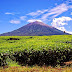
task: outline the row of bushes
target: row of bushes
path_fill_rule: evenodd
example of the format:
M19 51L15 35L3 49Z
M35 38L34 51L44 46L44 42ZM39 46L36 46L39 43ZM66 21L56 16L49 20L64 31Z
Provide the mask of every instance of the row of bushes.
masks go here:
M21 65L31 65L29 66L34 65L40 65L38 66L47 65L56 66L58 64L63 65L63 62L72 60L72 49L68 50L61 51L59 50L55 50L51 51L53 50L47 50L49 51L42 49L44 50L40 51L30 50L29 52L26 50L18 52L16 52L10 55L11 54L7 55L9 54L4 55L6 54L0 54L0 66L3 66L7 64L6 61L6 60L8 57L17 62Z

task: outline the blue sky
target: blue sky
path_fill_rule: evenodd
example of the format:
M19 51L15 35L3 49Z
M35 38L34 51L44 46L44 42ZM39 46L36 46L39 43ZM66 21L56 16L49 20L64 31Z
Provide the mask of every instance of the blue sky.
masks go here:
M0 0L0 34L3 33L9 32L19 28L29 23L30 22L38 21L43 22L60 30L65 31L72 34L72 0Z

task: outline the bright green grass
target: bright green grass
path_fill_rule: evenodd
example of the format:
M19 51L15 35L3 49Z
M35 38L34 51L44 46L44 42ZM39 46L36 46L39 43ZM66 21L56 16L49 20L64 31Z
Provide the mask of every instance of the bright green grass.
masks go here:
M40 50L41 51L43 49L49 50L47 49L58 50L56 49L61 50L66 50L64 49L68 50L66 49L72 49L72 40L72 35L54 35L52 36L0 36L0 53L4 52L2 53L8 53L17 51L21 51L25 49L28 51L32 49L36 50ZM18 38L21 40L6 40L10 38ZM66 43L67 41L71 42L71 43ZM33 38L30 38L31 37Z

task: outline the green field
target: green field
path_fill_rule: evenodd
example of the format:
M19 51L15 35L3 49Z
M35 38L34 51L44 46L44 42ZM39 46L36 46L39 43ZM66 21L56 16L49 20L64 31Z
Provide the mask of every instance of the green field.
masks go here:
M72 60L72 35L55 35L51 36L0 36L0 66L7 65L5 64L9 65L10 64L9 60L10 61L13 63L15 60L15 65L17 63L21 65L27 65L25 64L32 65L36 65L34 64L42 65L46 64L49 65L53 65L60 64L65 61L69 61ZM13 40L13 38L17 39L19 40ZM35 61L36 60L38 61Z

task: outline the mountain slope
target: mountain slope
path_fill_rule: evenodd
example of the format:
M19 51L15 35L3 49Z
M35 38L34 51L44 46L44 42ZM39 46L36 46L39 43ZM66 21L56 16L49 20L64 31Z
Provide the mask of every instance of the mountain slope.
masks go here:
M1 34L0 36L37 36L50 35L61 35L66 34L68 33L64 33L64 32L57 29L53 27L48 25L41 22L36 21L31 23L30 23L18 29L11 32Z

